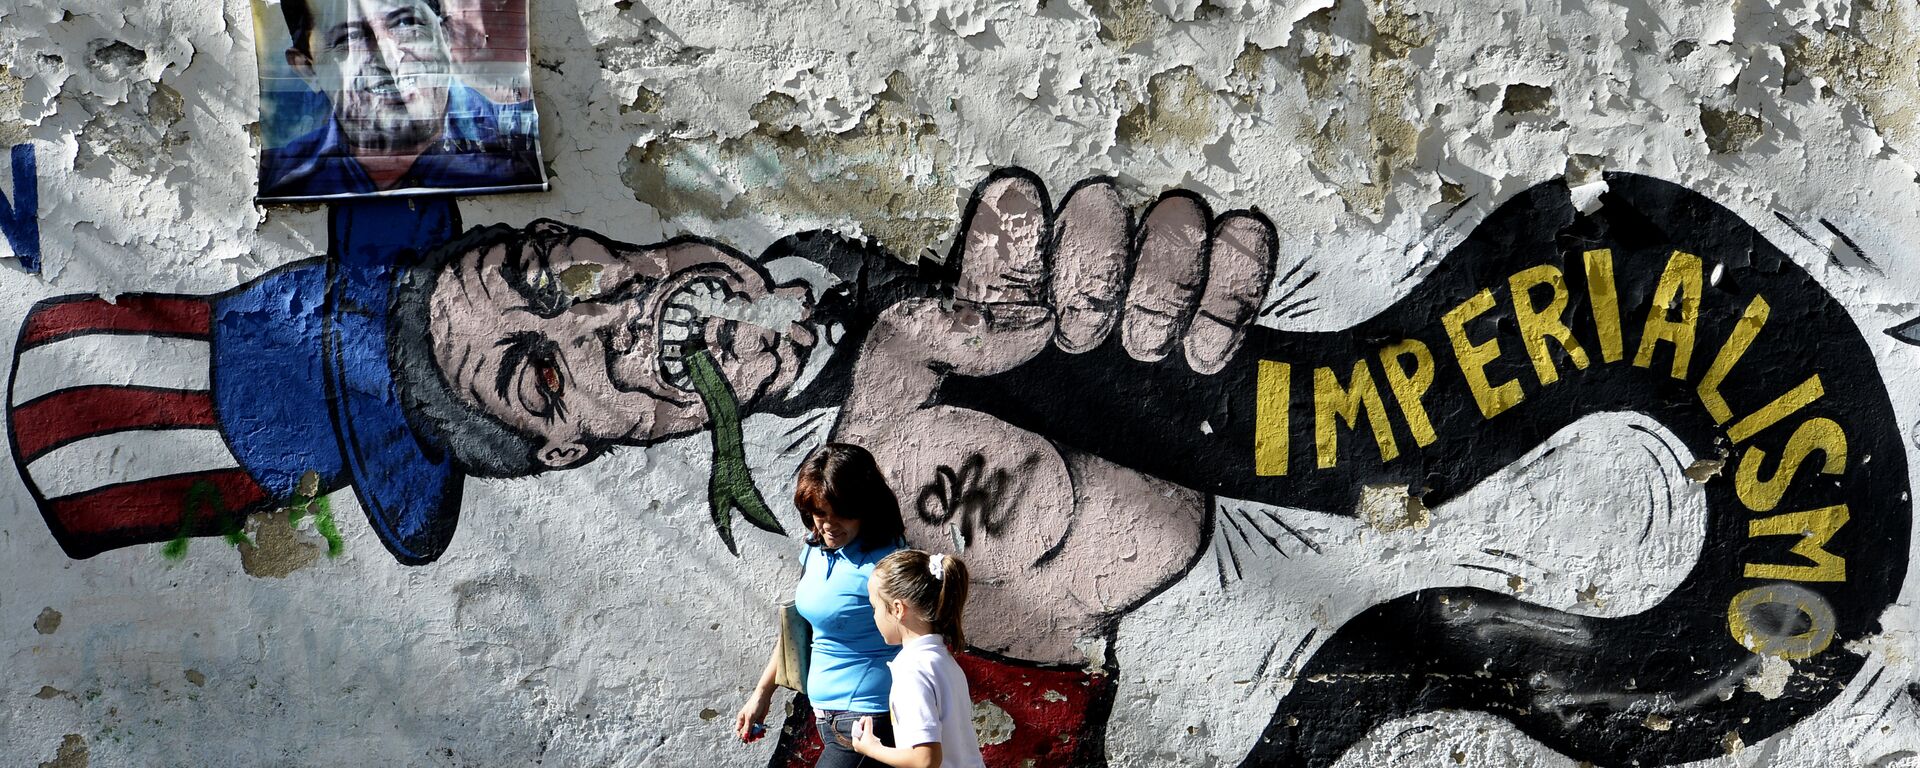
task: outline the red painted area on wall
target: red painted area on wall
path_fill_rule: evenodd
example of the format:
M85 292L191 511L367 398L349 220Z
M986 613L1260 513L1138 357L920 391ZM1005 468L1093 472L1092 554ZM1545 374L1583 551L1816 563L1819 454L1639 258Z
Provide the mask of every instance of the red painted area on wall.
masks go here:
M214 427L218 424L211 395L204 391L158 390L112 386L94 386L58 391L16 409L11 416L16 447L23 459L29 462L58 446L93 435L133 428L173 428Z
M1104 730L1105 707L1096 705L1111 698L1114 686L1110 676L1092 674L1080 667L1065 668L998 659L964 651L954 656L967 677L976 715L984 702L1005 710L1013 725L1012 734L999 744L982 744L982 755L989 768L1039 768L1076 765L1085 738ZM782 728L781 743L770 766L774 768L810 768L823 749L812 723L813 713L802 696ZM1099 709L1099 722L1091 722Z
M48 503L58 527L54 534L65 545L79 549L73 556L84 558L115 547L167 541L184 531L189 535L213 535L237 526L251 508L269 496L244 470L233 470L172 476L111 486L93 492L66 497ZM204 483L214 491L196 505L191 492L195 485Z
M131 296L112 302L93 298L50 305L30 315L23 329L19 348L24 349L74 332L118 332L205 338L210 334L209 303L203 299L166 296Z

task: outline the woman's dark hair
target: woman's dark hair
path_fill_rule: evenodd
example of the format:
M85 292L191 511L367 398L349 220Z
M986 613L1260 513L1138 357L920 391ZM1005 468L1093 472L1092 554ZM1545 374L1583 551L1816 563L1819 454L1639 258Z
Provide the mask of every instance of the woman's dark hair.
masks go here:
M957 556L914 550L900 550L886 557L877 565L871 577L883 599L898 599L909 605L929 622L934 632L940 634L950 649L959 650L966 646L963 624L964 607L968 595L969 579L965 563ZM940 574L933 573L936 558L939 565Z
M796 474L794 502L808 531L806 543L817 546L821 541L813 519L815 514L825 513L860 521L859 541L866 547L883 546L902 539L904 528L897 498L887 483L872 455L861 447L843 443L828 443L813 451L802 463Z

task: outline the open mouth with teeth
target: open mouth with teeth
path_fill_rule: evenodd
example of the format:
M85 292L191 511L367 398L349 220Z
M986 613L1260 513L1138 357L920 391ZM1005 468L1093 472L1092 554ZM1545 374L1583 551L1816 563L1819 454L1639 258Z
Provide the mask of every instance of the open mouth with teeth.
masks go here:
M659 344L658 355L661 379L676 388L691 392L693 388L688 373L686 358L691 351L709 346L708 342L721 343L726 339L706 339L704 333L709 321L726 313L729 303L744 303L748 298L730 291L724 281L716 277L701 277L689 281L666 297L657 323ZM725 334L730 332L724 325L717 333Z
M724 270L705 268L693 273L682 272L662 287L653 324L657 342L658 382L697 396L707 413L713 447L708 505L717 531L731 553L738 554L731 528L734 510L739 510L752 526L781 535L786 534L764 501L747 463L741 425L743 414L739 399L720 363L723 356L736 364L741 362L736 345L767 334L788 334L807 313L805 299L776 290L758 291L736 287L754 282L738 279ZM636 324L633 338L646 338Z

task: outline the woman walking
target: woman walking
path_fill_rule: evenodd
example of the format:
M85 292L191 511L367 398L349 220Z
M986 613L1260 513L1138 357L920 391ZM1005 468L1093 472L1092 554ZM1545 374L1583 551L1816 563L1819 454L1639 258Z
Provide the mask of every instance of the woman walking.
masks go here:
M899 504L870 453L858 446L830 442L810 454L796 473L795 504L809 531L802 557L803 572L795 594L796 607L813 630L806 688L823 748L816 768L862 768L879 765L847 747L855 721L876 715L876 733L883 742L893 743L886 716L891 679L888 664L898 650L885 642L874 622L869 597L869 578L880 560L904 546ZM736 733L746 742L763 735L779 664L777 647L747 701L736 716Z

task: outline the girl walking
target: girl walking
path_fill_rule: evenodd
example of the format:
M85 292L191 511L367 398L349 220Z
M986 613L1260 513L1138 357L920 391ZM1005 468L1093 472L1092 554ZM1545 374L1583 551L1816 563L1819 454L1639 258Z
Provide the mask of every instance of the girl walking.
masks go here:
M903 646L893 661L890 696L892 747L876 733L887 726L869 717L860 719L852 745L859 754L897 768L985 768L973 722L973 708L967 681L950 652L965 646L962 618L968 589L967 569L959 557L905 549L883 558L868 581L873 621L887 644Z

